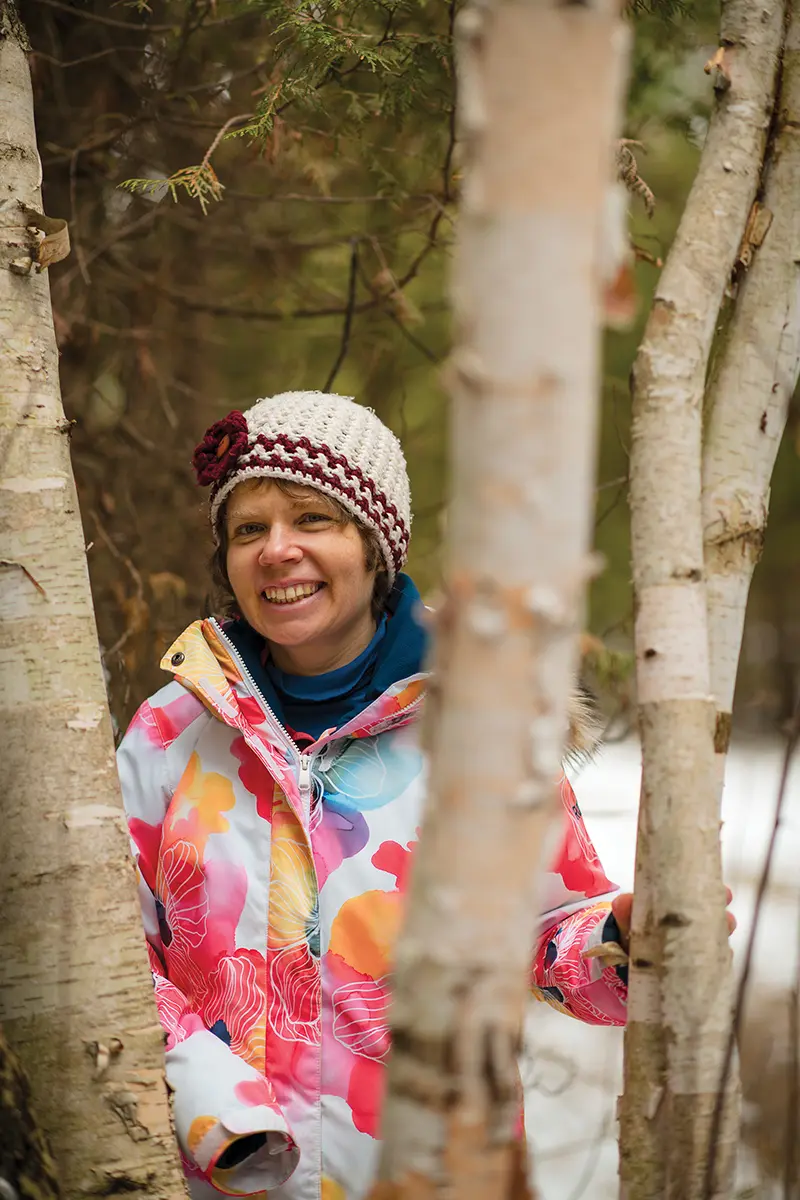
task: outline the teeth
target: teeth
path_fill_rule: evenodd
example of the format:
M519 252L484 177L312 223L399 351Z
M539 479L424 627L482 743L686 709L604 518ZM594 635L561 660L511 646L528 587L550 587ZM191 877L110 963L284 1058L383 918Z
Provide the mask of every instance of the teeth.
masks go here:
M290 603L314 594L322 587L321 583L292 585L287 588L265 588L264 594L268 601L275 603Z

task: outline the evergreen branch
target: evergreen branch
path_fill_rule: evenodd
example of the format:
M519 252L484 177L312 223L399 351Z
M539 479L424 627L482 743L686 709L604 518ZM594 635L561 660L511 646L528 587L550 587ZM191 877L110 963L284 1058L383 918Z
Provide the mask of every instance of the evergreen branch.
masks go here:
M329 392L343 363L348 351L349 347L357 286L358 264L358 238L353 238L351 245L347 306L345 312L340 345L336 360L323 387L323 392Z
M164 24L140 24L107 17L74 7L63 0L33 0L33 2L68 13L83 20L108 27L124 29L130 32L147 34L158 33L175 33L180 27L180 23ZM245 10L225 17L216 18L203 24L204 29L228 25L248 15ZM140 11L145 12L149 11L141 7Z
M259 72L266 67L272 65L272 55L268 58L261 59L253 64L222 79L216 79L185 87L171 92L169 96L170 99L178 99L199 93L216 89L220 91L230 90L231 85Z
M219 130L205 154L202 161L201 166L206 167L210 166L210 158L232 125L237 124L242 121L249 121L252 115L251 113L245 113L229 118Z
M118 187L133 194L151 195L163 187L168 189L173 199L177 203L179 190L183 188L190 197L198 200L204 213L207 213L210 201L220 201L224 187L210 163L202 163L195 166L183 168L166 179L133 178L121 182Z
M221 200L224 188L209 160L231 126L249 118L252 114L246 113L229 118L219 130L206 151L199 165L182 168L166 179L130 179L122 182L117 186L134 194L150 195L160 187L166 186L177 204L179 188L185 190L190 197L198 200L204 214L207 214L209 202Z

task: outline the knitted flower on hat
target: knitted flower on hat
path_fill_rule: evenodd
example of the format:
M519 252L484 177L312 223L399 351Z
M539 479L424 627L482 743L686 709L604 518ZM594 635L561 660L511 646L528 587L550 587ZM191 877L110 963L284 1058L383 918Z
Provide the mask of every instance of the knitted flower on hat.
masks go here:
M297 391L261 399L245 413L234 411L210 427L195 451L193 462L199 484L211 485L210 518L216 536L221 505L238 483L253 478L280 478L315 488L335 498L377 536L391 581L407 558L411 521L409 480L400 442L372 411L354 402L352 398L318 392Z

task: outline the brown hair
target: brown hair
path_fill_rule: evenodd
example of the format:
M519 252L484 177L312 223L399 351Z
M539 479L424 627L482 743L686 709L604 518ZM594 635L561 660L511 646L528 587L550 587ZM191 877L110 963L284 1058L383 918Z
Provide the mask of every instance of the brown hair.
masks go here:
M332 511L334 518L342 524L353 524L361 537L365 555L365 566L368 571L376 570L372 601L373 617L377 623L385 609L391 589L379 541L376 534L348 511L338 500L316 489L278 478L266 477L268 481L275 484L282 493L294 499L300 498L308 491L316 493ZM238 615L237 602L228 576L227 567L228 540L225 502L221 505L217 518L217 543L211 559L211 571L215 592L213 599L214 610L224 617Z

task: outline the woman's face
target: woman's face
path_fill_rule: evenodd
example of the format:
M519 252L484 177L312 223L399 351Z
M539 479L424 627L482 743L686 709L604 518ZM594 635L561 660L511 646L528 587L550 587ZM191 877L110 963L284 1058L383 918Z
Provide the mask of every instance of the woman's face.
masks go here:
M364 543L355 524L345 521L325 495L313 489L293 485L289 495L271 479L240 482L227 499L225 517L228 544L227 573L242 616L268 641L273 660L280 669L295 674L312 675L335 669L354 659L368 645L375 629L371 606L376 570L367 568Z

